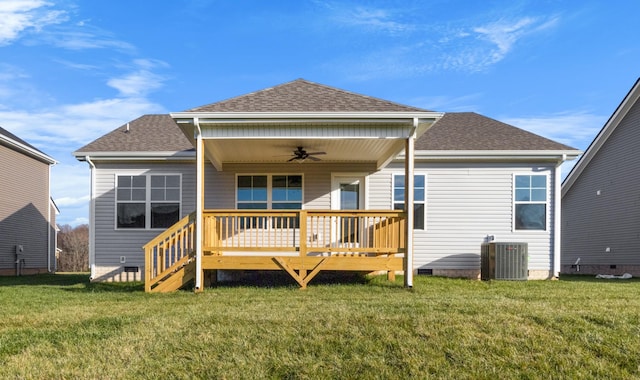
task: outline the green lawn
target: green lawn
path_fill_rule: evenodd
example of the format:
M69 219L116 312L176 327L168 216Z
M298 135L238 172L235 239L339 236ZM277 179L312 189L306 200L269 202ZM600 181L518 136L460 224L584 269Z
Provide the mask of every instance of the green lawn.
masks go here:
M403 289L401 277L393 284L382 278L317 279L303 292L287 278L272 275L259 284L238 284L208 289L200 294L184 291L167 294L144 294L141 284L90 284L86 275L59 274L42 276L0 278L0 378L184 379L201 378L322 378L459 378L487 379L530 378L640 378L640 280L602 280L570 276L559 281L487 282L417 276L413 290Z

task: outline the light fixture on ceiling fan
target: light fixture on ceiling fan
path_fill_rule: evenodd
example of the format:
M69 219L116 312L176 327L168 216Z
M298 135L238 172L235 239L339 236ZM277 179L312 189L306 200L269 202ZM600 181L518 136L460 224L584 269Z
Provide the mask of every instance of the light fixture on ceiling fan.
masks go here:
M293 157L292 157L286 162L303 162L308 159L312 161L320 161L321 159L314 156L319 155L324 155L327 153L325 152L307 152L303 147L299 146L296 150L293 151Z

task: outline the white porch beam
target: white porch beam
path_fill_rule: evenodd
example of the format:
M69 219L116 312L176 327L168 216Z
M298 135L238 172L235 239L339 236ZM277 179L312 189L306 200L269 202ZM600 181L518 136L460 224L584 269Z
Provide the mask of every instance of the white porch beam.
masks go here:
M406 220L405 249L404 272L404 286L411 289L413 285L413 256L414 246L413 242L414 222L415 217L414 212L414 162L415 130L417 129L418 119L414 119L414 132L406 139L405 148L405 211L407 216Z
M204 206L203 202L204 166L204 147L201 130L197 119L195 119L196 133L196 208L196 245L196 263L195 286L195 291L199 292L203 290L202 266L203 223L203 210Z

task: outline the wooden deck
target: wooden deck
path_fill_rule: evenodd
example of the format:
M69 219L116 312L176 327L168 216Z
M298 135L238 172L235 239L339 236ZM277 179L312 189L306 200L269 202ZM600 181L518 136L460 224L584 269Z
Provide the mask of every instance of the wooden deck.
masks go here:
M202 255L202 270L285 270L303 289L321 270L344 271L386 271L392 280L395 272L403 269L406 216L404 212L392 210L341 211L315 210L205 210L203 214ZM145 290L158 292L178 289L193 280L196 274L196 220L195 213L186 217L145 245Z

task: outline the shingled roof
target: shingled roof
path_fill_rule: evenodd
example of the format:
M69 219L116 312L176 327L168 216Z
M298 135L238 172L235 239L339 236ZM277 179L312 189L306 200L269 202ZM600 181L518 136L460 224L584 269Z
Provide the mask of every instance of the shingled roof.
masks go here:
M353 93L299 79L278 86L204 106L191 109L187 112L415 112L425 112L426 110ZM416 150L437 151L446 151L539 150L575 150L572 148L518 128L472 112L446 114L416 142ZM74 154L81 157L83 153L102 152L175 152L193 150L192 145L170 116L165 114L145 115L122 126L77 150Z
M461 113L447 113L439 120L417 140L415 146L415 150L425 150L444 151L451 150L466 151L501 150L505 151L518 150L575 150L575 149L505 123L471 112L463 112Z
M301 79L293 81L269 88L219 102L190 109L185 112L430 112L423 109L404 105L385 100L358 94Z
M155 114L151 115L144 115L120 127L77 150L74 154L79 155L86 152L174 152L194 149L192 145L183 133L168 114Z

